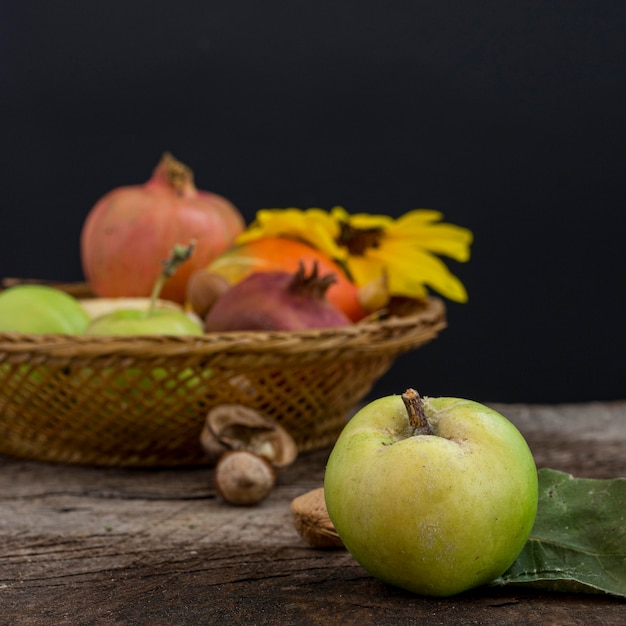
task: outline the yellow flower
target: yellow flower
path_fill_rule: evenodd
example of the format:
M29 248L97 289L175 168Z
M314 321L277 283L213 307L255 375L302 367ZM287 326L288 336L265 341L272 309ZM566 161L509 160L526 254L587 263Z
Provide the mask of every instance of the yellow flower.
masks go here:
M349 215L342 207L335 207L329 212L316 208L302 211L298 209L265 209L258 212L255 220L238 239L240 243L261 237L274 236L287 236L304 240L341 263L356 284L361 287L384 282L389 295L417 298L426 297L429 287L453 301L462 302L467 301L467 293L461 281L452 274L437 255L444 255L460 262L468 261L473 237L470 230L456 225L441 222L443 215L438 211L423 209L413 210L396 219L389 216L362 213Z

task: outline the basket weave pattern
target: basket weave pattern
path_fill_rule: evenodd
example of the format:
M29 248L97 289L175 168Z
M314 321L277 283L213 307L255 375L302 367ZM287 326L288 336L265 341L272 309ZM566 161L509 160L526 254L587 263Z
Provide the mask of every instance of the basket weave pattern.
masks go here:
M103 466L170 466L199 465L207 463L198 441L208 409L223 403L237 403L252 407L277 420L292 434L301 452L332 444L355 407L398 356L432 340L445 326L445 307L439 299L431 298L425 307L409 315L337 329L291 332L244 332L210 333L200 337L97 337L0 333L0 453L44 461Z

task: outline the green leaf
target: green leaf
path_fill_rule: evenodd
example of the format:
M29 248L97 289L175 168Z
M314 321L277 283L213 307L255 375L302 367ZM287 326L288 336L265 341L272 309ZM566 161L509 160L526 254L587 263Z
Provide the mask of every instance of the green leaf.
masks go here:
M498 585L524 585L549 591L596 593L605 593L626 597L626 478L604 479L575 478L568 474L549 469L541 469L539 473L539 506L536 520L530 537L522 552L510 569L492 583Z

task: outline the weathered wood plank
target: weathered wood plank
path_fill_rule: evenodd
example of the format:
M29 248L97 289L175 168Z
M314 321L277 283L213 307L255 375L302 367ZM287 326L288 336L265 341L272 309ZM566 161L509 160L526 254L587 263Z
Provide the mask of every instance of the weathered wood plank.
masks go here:
M541 594L519 590L486 588L446 600L420 598L371 579L344 550L311 550L296 534L288 507L292 498L322 484L327 449L303 456L281 474L278 486L266 501L253 509L227 506L215 495L210 469L130 470L59 466L0 457L0 623L5 624L302 624L438 624L469 623L492 624L624 624L626 603L608 597ZM626 402L548 407L496 406L518 425L529 441L538 465L590 477L626 476Z

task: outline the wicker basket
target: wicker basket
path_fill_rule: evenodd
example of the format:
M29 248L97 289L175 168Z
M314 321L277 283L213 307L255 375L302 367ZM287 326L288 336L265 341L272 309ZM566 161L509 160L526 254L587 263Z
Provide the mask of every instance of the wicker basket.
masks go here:
M35 460L102 466L168 466L203 465L206 461L198 441L208 409L223 403L238 403L255 408L279 421L293 436L301 452L332 445L354 408L399 355L432 340L445 325L445 306L439 299L433 298L408 315L331 330L292 332L243 332L213 333L198 337L97 337L0 333L0 453Z

